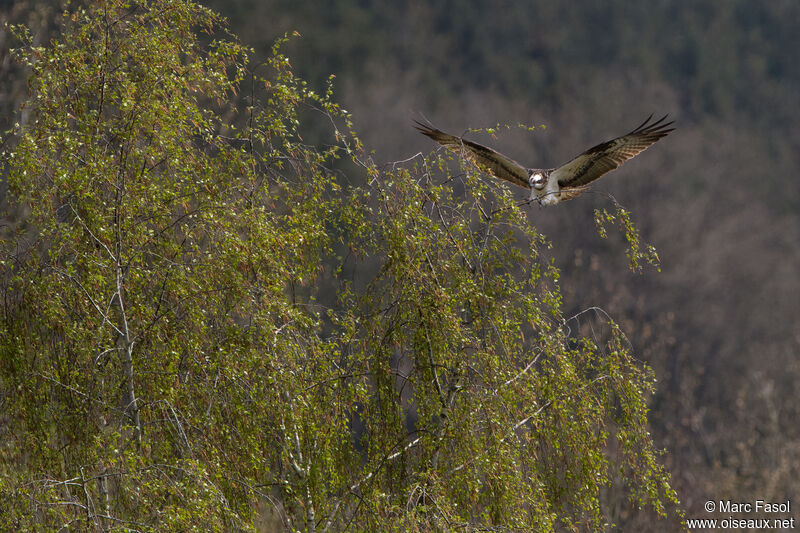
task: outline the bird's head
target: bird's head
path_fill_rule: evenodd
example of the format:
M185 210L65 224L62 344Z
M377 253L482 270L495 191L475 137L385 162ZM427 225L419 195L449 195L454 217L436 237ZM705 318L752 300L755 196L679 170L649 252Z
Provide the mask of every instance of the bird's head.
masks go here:
M538 190L542 190L544 188L546 180L542 172L538 171L531 172L529 179L529 186L534 189Z

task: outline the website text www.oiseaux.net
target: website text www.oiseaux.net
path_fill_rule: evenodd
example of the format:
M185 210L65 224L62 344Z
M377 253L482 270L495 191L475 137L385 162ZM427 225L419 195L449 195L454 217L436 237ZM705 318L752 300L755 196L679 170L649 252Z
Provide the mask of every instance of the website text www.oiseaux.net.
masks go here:
M708 500L704 506L705 511L709 513L715 512L724 513L728 516L716 518L688 518L686 526L691 530L736 529L744 528L754 530L762 529L769 530L780 530L795 529L796 525L795 517L791 516L791 500L775 503L758 500L751 502L739 502L732 500ZM758 513L764 515L774 515L771 517L759 517L733 516L733 514L746 514L749 513Z

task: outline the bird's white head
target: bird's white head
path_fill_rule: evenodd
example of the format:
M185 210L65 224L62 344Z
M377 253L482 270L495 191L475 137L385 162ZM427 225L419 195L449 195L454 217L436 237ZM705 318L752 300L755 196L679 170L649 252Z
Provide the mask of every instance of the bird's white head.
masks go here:
M545 185L545 178L541 172L535 172L530 175L529 180L529 186L537 190L542 190Z

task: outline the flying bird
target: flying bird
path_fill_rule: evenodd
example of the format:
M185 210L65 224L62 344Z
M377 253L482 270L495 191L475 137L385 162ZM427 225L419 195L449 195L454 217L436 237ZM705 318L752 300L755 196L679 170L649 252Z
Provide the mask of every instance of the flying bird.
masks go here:
M547 169L527 168L508 157L486 146L447 133L417 121L415 127L423 134L460 155L491 176L508 181L518 186L531 189L529 202L535 199L542 205L553 205L576 197L585 191L590 183L607 173L617 168L675 129L671 127L673 122L665 122L667 115L653 123L651 114L643 123L627 134L597 145L585 151L560 167Z

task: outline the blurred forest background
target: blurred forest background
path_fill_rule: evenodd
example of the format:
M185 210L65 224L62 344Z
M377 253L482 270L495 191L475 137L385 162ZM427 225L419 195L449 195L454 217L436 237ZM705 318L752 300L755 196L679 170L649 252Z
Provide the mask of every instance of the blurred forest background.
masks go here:
M689 517L706 517L701 505L708 499L795 501L800 494L800 406L797 393L800 371L800 65L800 4L793 0L751 1L555 2L402 1L208 0L206 4L229 18L231 30L261 58L284 32L300 32L285 48L296 72L321 89L333 73L338 100L352 113L356 128L378 162L401 160L436 148L410 126L420 113L448 132L518 123L545 127L501 130L496 137L473 136L530 166L557 166L589 146L629 131L649 115L669 113L679 129L655 147L595 185L593 193L551 209L530 208L530 221L554 243L551 252L561 272L566 317L598 304L622 325L639 357L653 367L659 382L650 417L655 442L666 450L663 459ZM657 247L662 270L633 274L625 266L623 237L613 234L605 241L593 230L592 211L611 205L610 195L631 211L644 239ZM4 1L0 6L2 19L29 24L42 43L58 30L52 22L61 9L59 1ZM0 128L11 127L27 87L7 53L9 35L0 34Z

